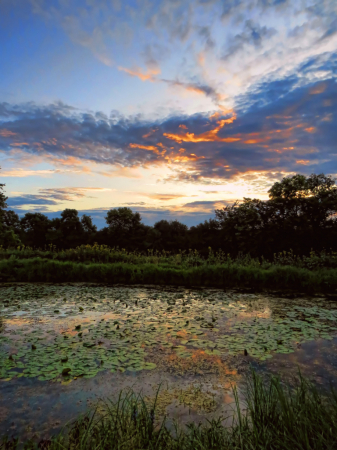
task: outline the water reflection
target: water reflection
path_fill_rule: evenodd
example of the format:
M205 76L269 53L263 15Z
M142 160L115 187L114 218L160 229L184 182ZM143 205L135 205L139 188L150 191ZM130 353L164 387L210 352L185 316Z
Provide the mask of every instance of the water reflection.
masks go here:
M101 399L116 398L122 388L130 388L142 392L150 403L160 386L158 413L185 423L192 420L198 422L222 415L227 416L232 410L233 398L231 392L232 386L242 387L251 364L261 373L279 374L291 384L299 369L302 374L325 387L337 381L337 309L334 303L323 298L286 298L277 296L206 289L202 290L163 288L86 286L82 284L53 286L29 284L0 288L0 350L2 377L0 384L0 434L47 437L59 430L66 422L75 418ZM71 370L62 376L64 367Z

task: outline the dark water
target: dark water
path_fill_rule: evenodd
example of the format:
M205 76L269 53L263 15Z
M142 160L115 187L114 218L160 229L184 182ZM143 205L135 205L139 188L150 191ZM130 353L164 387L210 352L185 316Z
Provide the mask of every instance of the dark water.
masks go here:
M302 374L326 390L337 382L337 309L334 304L323 298L280 298L276 296L214 290L201 290L146 287L111 287L77 284L67 285L17 284L0 287L0 435L29 437L47 437L56 433L67 423L93 407L99 407L107 399L116 399L121 389L131 389L144 394L148 403L153 402L160 385L157 415L165 415L182 423L192 421L201 422L216 416L227 416L233 408L232 388L236 386L240 393L250 366L264 374L278 374L291 385L300 370Z

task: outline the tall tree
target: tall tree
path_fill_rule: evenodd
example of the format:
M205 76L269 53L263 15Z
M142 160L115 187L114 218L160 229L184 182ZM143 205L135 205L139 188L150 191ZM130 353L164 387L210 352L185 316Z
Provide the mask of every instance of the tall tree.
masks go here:
M188 246L188 227L176 220L172 221L162 220L154 224L154 229L160 233L160 237L157 242L156 245L159 250L177 251L180 249L186 249Z
M109 244L113 246L119 246L120 248L135 249L142 245L142 241L145 232L144 225L141 224L141 215L137 212L133 212L130 208L124 207L119 207L121 208L112 209L107 212L106 221L108 225L108 234Z
M12 228L15 233L15 234L19 235L21 230L20 221L19 215L15 213L15 211L6 209L8 210L3 210L3 224L6 230Z
M26 213L20 222L21 227L23 234L22 238L25 245L36 248L42 248L47 244L46 237L50 222L47 216L41 213Z
M3 191L4 191L5 184L0 184L0 211L3 211L6 207L7 209L7 204L6 202L8 198L5 195Z
M83 230L83 242L81 242L87 244L91 244L94 242L97 231L97 227L93 224L91 216L84 214L83 214L81 218L81 222Z
M60 230L62 234L62 241L61 246L64 248L76 247L82 243L84 231L83 226L79 218L77 209L65 209L61 214L60 226Z
M10 218L14 219L13 218L13 214L16 214L12 211L10 212L6 210L7 206L7 198L5 194L4 195L4 190L5 184L0 184L0 245L6 247L15 247L21 244L21 242L16 232L17 231L13 224L10 224Z
M126 233L131 230L136 228L141 222L141 217L138 212L134 213L130 208L124 207L120 207L118 208L109 210L105 219L108 225L110 230L122 233Z
M269 191L270 200L266 201L245 198L243 202L214 211L222 232L221 247L235 253L241 251L255 256L260 255L272 256L274 252L291 249L299 253L309 252L311 248L318 250L325 248L337 248L337 224L335 217L337 210L337 190L334 179L323 174L317 175L313 174L308 177L297 174L274 184Z

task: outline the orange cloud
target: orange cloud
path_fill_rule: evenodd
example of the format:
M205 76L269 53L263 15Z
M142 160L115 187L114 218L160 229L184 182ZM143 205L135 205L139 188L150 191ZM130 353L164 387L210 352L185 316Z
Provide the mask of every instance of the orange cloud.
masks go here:
M7 171L2 171L1 174L4 177L18 177L23 178L21 177L36 176L50 176L58 172L58 171L50 169L48 170L30 170L19 168L17 169L11 169Z
M310 163L310 161L308 160L297 160L296 163L302 165L309 165Z
M144 194L146 193L142 194L142 195L155 200L165 201L174 200L179 198L186 197L186 195L178 194L162 194L158 193L150 194Z
M200 88L199 88L196 86L194 86L186 84L184 87L187 91L194 92L201 95L205 95L205 91Z
M309 133L315 133L316 131L316 127L308 127L310 128L305 128L305 132L306 131Z
M321 119L321 121L330 122L334 119L332 119L332 114L330 114L332 113L328 114Z
M187 126L182 124L178 126L180 127L178 128L186 129L187 131Z
M327 86L326 83L321 83L318 85L313 87L309 92L311 94L319 94L323 93L326 89Z
M16 147L24 146L28 146L31 144L24 142L22 143L11 143L10 146L18 146Z
M149 145L149 146L139 144L131 143L130 142L129 147L134 148L138 148L147 150L152 151L158 151L157 147Z
M203 133L199 135L192 133L187 132L183 134L164 133L163 135L169 139L174 140L179 143L184 142L214 142L212 141L221 142L233 142L238 141L241 139L236 137L221 138L217 135L219 131L223 128L225 124L233 123L237 116L233 115L234 116L228 119L224 119L217 121L218 126L212 130Z
M217 118L221 117L221 113L220 112L216 112L210 116L209 115L209 119L219 119Z
M150 82L158 81L154 76L159 74L161 70L157 69L148 69L146 73L143 72L141 68L136 68L133 70L126 68L122 67L118 67L118 70L123 71L130 75L130 76L137 77L143 81L152 81Z
M9 137L17 135L18 134L6 129L0 129L0 136L5 137Z
M67 156L63 158L55 157L50 157L49 160L53 162L56 166L68 166L77 167L77 171L84 173L91 173L91 169L88 167L83 165L83 160L80 159L72 156Z
M190 154L189 156L187 155L170 155L174 162L181 162L183 163L193 161L197 161L201 159L205 159L204 155L199 157L194 154ZM166 158L169 159L169 157Z
M156 129L153 129L151 130L146 134L141 137L146 138L147 138L151 136L151 135L157 131Z

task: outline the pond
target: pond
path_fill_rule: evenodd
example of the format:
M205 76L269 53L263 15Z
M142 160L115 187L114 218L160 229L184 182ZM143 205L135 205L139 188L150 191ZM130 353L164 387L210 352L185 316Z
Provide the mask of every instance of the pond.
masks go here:
M300 370L304 376L326 388L337 381L337 305L323 297L285 296L210 289L193 289L147 286L128 287L73 283L69 284L20 284L2 285L0 291L0 435L45 438L58 432L65 424L90 408L99 406L102 399L116 399L121 389L131 388L144 394L150 403L158 393L157 414L186 423L191 421L202 422L213 417L228 416L233 407L232 387L237 387L240 396L250 365L263 374L278 373L291 384Z

